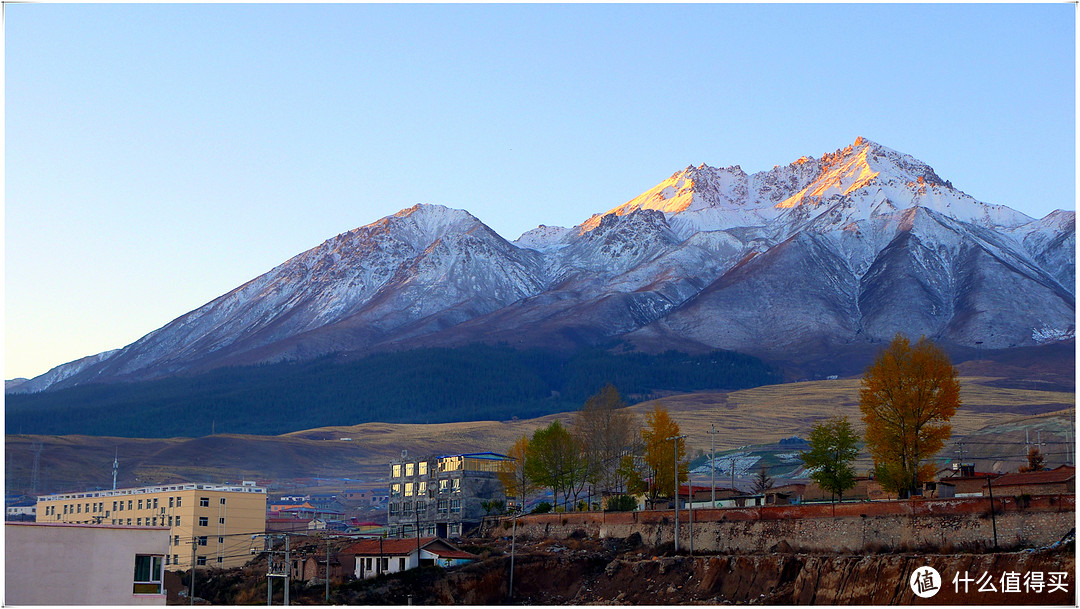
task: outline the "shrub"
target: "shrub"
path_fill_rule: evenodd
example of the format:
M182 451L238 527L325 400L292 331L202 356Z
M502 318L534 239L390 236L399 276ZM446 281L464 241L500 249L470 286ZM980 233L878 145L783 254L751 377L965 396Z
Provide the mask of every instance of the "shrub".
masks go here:
M638 505L634 497L626 495L620 495L611 498L607 504L607 510L616 512L623 511L634 511Z
M551 504L545 501L539 503L532 511L533 514L540 514L547 513L551 512L552 508Z

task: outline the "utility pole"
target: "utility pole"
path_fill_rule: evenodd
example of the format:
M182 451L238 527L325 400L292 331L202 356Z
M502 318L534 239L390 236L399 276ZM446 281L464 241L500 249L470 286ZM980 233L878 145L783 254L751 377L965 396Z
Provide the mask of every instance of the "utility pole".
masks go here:
M284 579L284 604L288 606L289 602L290 558L289 537L287 533L279 534L264 534L264 548L261 553L267 553L267 581L268 585L267 602L268 606L272 604L273 590L272 581L276 576ZM284 539L284 551L276 551L273 547L273 540L276 536ZM278 563L275 559L275 555L283 552L284 560ZM327 583L329 576L329 560L327 560ZM329 558L329 544L326 551ZM252 535L253 539L260 535Z
M511 548L510 574L509 581L509 601L512 602L513 598L514 559L515 559L516 531L516 526L518 515L516 512L513 517L512 543Z
M326 539L326 559L325 582L325 593L324 598L327 604L329 604L329 590L330 568L330 538L328 533Z
M712 503L711 508L715 509L716 505L715 486L715 437L718 432L716 431L714 422L711 426L711 430L706 432L706 433L710 434L711 439L710 468L711 498Z
M995 552L998 548L998 544L996 528L996 519L992 489L992 477L987 475L987 480L989 495L992 520Z
M734 492L736 490L735 483L735 468L737 460L736 456L731 458L731 487Z
M191 543L192 544L191 557L191 569L189 585L189 604L194 605L194 598L196 567L196 550L197 538L193 535Z
M689 550L691 557L693 554L693 493L694 493L693 489L692 476L688 470L688 496L689 502L688 506L689 518Z
M674 509L674 551L678 554L679 546L679 495L678 491L679 487L678 480L678 440L688 437L685 435L668 437L667 440L673 440L673 459L674 473L673 477L674 491L673 501Z
M32 448L34 455L32 468L31 485L31 494L36 497L37 495L39 483L39 469L40 455L43 449L43 445L39 442L32 443ZM115 489L115 481L114 483L114 491Z

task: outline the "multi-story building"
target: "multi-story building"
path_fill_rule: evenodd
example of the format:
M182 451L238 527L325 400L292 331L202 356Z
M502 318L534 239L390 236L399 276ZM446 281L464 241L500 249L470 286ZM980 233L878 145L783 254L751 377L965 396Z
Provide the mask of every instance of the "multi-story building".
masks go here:
M391 535L406 537L415 535L418 526L421 535L446 538L458 536L480 523L488 511L482 504L486 501L506 501L505 490L497 475L502 464L512 458L496 453L476 453L425 457L420 459L410 459L403 453L402 459L390 462L389 500L387 505L388 529Z
M193 558L197 567L227 568L241 566L249 560L251 535L264 532L266 512L266 490L262 487L191 483L49 495L38 497L36 522L96 524L139 527L169 527L169 553L164 557L167 570L185 570L191 567Z
M6 603L13 605L78 605L83 606L166 605L166 592L163 586L163 566L165 554L169 548L168 528L162 527L134 527L105 525L19 523L7 523L5 527L6 545L5 575Z

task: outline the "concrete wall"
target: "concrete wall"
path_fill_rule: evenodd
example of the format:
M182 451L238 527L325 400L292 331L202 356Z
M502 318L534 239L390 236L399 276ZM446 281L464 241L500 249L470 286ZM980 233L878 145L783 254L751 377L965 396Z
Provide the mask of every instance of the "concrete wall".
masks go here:
M995 516L991 519L989 499L985 498L850 503L833 506L813 505L694 510L693 550L720 552L763 552L781 550L808 552L843 552L925 550L960 551L993 545L995 524L999 548L1040 546L1056 542L1075 525L1075 495L1033 497L1028 508L1019 507L1012 498L995 499ZM626 538L635 533L640 534L645 545L654 547L673 541L674 514L671 510L609 513L592 512L534 515L519 519L518 534L534 538L563 538L579 535L596 538ZM680 513L680 549L688 550L691 543L690 513L683 509ZM489 535L507 535L500 521L489 524Z
M166 594L133 594L133 584L136 554L165 556L168 548L168 528L125 527L106 525L7 523L5 527L5 605L166 605Z

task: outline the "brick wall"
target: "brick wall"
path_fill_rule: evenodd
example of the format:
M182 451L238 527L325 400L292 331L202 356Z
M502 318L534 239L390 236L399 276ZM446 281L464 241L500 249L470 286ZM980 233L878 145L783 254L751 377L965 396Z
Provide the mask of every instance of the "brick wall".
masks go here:
M925 550L958 551L992 546L996 524L998 544L1001 548L1044 546L1057 541L1075 525L1075 495L1033 497L1027 507L1019 506L1012 497L995 498L995 517L991 519L989 498L974 498L897 501L812 505L694 510L693 549L720 552L764 552L779 549L804 552L841 552ZM673 541L674 515L672 511L601 512L531 515L519 519L518 534L535 538L563 538L581 534L595 538L624 538L639 532L645 545L654 547ZM689 549L691 542L688 510L680 511L680 549ZM488 535L506 534L499 521L490 521Z

